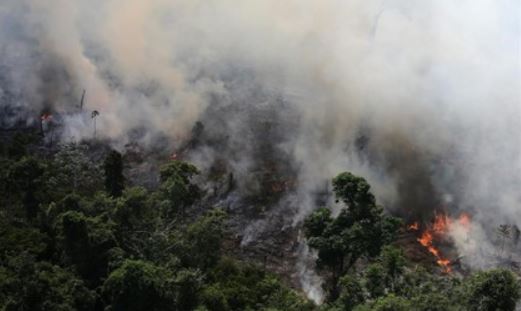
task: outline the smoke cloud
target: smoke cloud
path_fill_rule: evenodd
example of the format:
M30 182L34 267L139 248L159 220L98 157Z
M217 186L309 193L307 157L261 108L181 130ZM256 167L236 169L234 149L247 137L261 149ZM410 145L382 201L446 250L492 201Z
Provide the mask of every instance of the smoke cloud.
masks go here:
M85 110L98 110L97 135L121 145L134 138L146 145L154 144L154 137L167 137L173 150L189 137L197 120L204 124L206 141L214 142L191 151L190 158L205 169L217 158L225 158L237 179L245 179L259 163L267 165L266 155L297 177L293 208L281 204L272 210L290 225L296 224L316 206L314 195L332 177L345 169L368 178L380 203L408 219L429 220L434 210L468 211L481 232L487 232L502 222L521 227L521 134L521 28L519 16L521 5L517 0L434 0L413 2L401 0L302 1L156 0L8 0L0 2L0 98L1 124L5 127L36 119L44 111L60 112L64 126L62 139L92 138L92 119L78 108L82 90L86 89ZM468 264L477 268L484 266L481 260L472 260L476 248L458 242ZM492 247L493 240L484 233L475 235L482 247ZM244 232L257 231L269 225L263 220L263 227L255 222Z

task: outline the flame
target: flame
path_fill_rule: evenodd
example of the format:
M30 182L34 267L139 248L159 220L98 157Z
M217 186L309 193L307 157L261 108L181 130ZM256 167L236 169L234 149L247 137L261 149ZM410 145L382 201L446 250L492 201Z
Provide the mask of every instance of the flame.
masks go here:
M434 223L432 227L432 229L435 233L442 234L446 233L451 225L452 221L447 215L443 214L440 215L436 214Z
M407 225L407 229L411 231L415 231L419 230L419 223L417 222L415 222L413 223L408 226Z
M436 257L436 261L439 266L443 268L443 272L447 273L451 273L452 269L450 259L444 258L439 249L434 246L433 242L434 238L446 235L451 229L455 221L451 219L448 215L441 213L443 214L436 214L433 222L431 226L427 226L426 230L421 235L417 240L420 244L426 248L430 253ZM470 229L471 222L470 215L466 213L462 213L456 222L468 232ZM408 226L408 230L417 230L418 226L416 222Z
M433 244L433 236L432 229L428 229L422 233L421 237L416 240L423 246L426 247L429 252L436 257L437 261L436 261L438 265L440 265L445 273L450 273L451 271L450 262L451 264L450 260L442 257L440 252Z

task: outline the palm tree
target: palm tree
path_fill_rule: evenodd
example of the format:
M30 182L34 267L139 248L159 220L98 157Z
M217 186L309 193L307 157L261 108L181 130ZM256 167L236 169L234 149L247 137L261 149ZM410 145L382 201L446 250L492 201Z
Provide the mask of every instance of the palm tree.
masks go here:
M500 225L497 229L497 234L498 236L501 241L501 247L499 256L502 256L503 254L506 240L510 238L511 236L511 230L510 226L503 224L504 225Z

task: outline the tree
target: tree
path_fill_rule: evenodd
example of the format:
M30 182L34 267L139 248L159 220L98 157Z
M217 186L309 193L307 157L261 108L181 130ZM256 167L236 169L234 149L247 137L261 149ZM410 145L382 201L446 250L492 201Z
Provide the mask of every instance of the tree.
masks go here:
M47 177L48 179L48 184L51 189L54 198L58 198L70 193L76 193L88 195L92 195L100 187L102 180L102 173L99 166L90 159L87 155L88 150L86 145L79 145L75 143L70 143L62 146L55 156L52 162L52 166Z
M36 142L37 138L38 137L33 134L16 133L6 148L7 154L10 158L17 160L21 159L24 156L28 155L27 151L27 147L32 143Z
M305 219L304 224L304 230L310 246L318 251L318 257L317 264L319 268L328 267L332 274L329 291L332 299L336 298L338 294L337 285L338 279L348 271L360 257L366 256L370 258L378 255L382 247L394 240L397 231L401 224L398 219L385 215L382 208L376 205L375 198L370 191L370 187L365 180L350 173L342 173L333 179L333 186L336 197L347 205L343 208L337 218L333 219L327 208L320 208Z
M450 302L446 295L440 294L442 293L432 292L433 293L428 293L420 295L415 297L411 300L411 304L415 307L415 310L420 311L440 311L461 310L459 305Z
M201 294L201 300L204 306L209 310L277 310L298 311L315 310L314 305L284 285L279 279L256 266L240 262L224 257L208 272L207 284Z
M198 268L204 271L216 264L221 254L221 246L224 235L224 222L226 215L222 210L216 209L210 212L193 223L189 225L181 240L183 244L178 250L181 260L188 266Z
M391 294L389 295L378 299L373 306L371 310L376 311L406 311L413 310L411 303L404 298L400 297Z
M506 241L510 239L512 234L511 235L512 231L510 226L505 224L502 224L496 229L498 237L501 242L500 253L499 251L498 256L502 256L503 254L506 242Z
M74 265L81 276L92 284L96 284L101 279L106 276L110 256L109 251L117 244L109 224L96 217L87 217L83 213L75 211L68 211L59 216L55 229L58 233L58 241L66 256L68 263Z
M406 261L402 250L396 247L388 245L383 248L380 258L387 277L387 283L390 287L392 292L394 292L396 278L402 273L406 264Z
M36 228L30 226L10 225L3 217L0 221L0 262L5 262L10 257L25 252L31 255L38 256L43 254L47 246L47 237Z
M475 311L498 310L507 311L511 311L515 310L516 302L521 298L520 285L513 273L505 269L497 269L484 272L479 272L470 277L464 284L467 297L467 304L468 310Z
M168 271L149 262L138 260L126 260L121 266L112 272L103 284L103 291L104 295L114 311L167 310L176 310L176 305L171 274Z
M105 184L105 188L108 193L114 197L120 197L124 188L123 163L121 154L113 149L106 157L104 162Z
M145 258L150 259L151 253L157 253L162 256L160 249L154 249L155 245L163 241L164 235L168 233L168 230L156 236L154 236L156 230L158 230L157 223L160 222L159 212L154 203L153 196L145 189L141 187L132 187L124 190L122 196L117 200L116 207L113 212L113 218L117 224L116 231L118 238L125 249L140 258ZM162 243L160 247L165 247Z
M386 274L384 268L381 263L371 263L365 270L365 287L369 293L370 297L374 299L379 297L385 295L386 287Z
M354 277L350 275L346 275L340 279L340 284L341 290L339 298L340 303L345 311L351 311L355 306L363 303L365 299L364 295L364 291L362 286L360 282Z
M73 274L59 267L46 262L34 262L34 259L22 253L15 257L11 257L7 263L7 267L0 266L0 309L5 310L43 310L47 311L56 310L94 310L95 297L95 293L89 290L81 279L79 279Z
M176 294L176 299L179 310L183 311L187 311L192 310L198 305L199 295L202 288L203 282L203 277L202 273L198 270L187 269L183 269L177 273L175 278Z
M26 214L29 219L33 219L37 214L41 200L41 194L43 186L41 179L45 172L45 168L37 159L30 157L23 157L12 166L7 174L8 180L11 180L13 190L22 196L22 203L25 208Z
M174 160L163 166L160 171L161 190L165 197L168 201L171 208L181 211L182 215L184 215L186 206L191 205L199 196L199 189L196 185L192 183L192 177L199 173L198 169L194 166L185 162Z

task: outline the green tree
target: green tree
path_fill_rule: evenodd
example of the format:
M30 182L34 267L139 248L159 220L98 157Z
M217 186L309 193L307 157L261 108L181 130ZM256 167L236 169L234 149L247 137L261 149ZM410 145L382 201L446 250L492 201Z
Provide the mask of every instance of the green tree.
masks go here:
M170 233L169 228L163 231L158 225L161 221L160 212L155 203L154 198L147 190L141 187L132 187L124 190L122 196L117 200L116 207L112 214L113 219L116 223L116 234L123 248L138 258L150 260L154 260L157 255L162 255L163 250L169 247L163 243L166 237Z
M364 290L360 282L354 277L350 275L346 275L339 280L341 290L340 291L340 295L338 300L342 306L344 311L351 311L356 306L363 303L365 300L364 294Z
M16 162L10 169L7 175L8 180L12 182L11 186L15 193L22 197L22 202L26 212L26 214L29 219L33 219L37 214L39 210L39 205L42 200L43 184L42 180L45 170L45 166L33 157L24 157Z
M464 284L467 297L467 304L468 310L477 311L494 310L511 311L515 310L517 301L521 298L520 293L520 285L513 273L505 269L497 269L484 272L478 272L472 276Z
M114 197L120 197L124 188L123 163L122 156L118 151L112 150L106 157L104 162L105 184L105 188L108 193Z
M229 310L261 310L310 311L315 309L312 303L311 303L288 288L276 277L257 267L250 264L245 264L225 257L220 260L215 267L210 270L208 274L207 284L201 294L201 301L205 308L212 311Z
M47 247L48 239L46 235L41 233L38 229L31 226L17 226L9 224L5 219L0 219L0 262L6 262L11 257L25 252L34 256L38 256L43 254Z
M338 279L348 271L360 257L366 256L370 258L379 255L382 246L389 244L393 240L400 225L400 221L396 218L384 215L382 207L377 206L373 195L370 191L370 187L363 178L355 176L350 173L342 173L333 179L333 186L336 197L348 206L342 209L337 218L333 219L329 211L324 208L320 208L305 219L304 224L305 234L311 247L318 250L318 257L317 264L319 268L328 267L332 273L332 277L329 283L331 298L335 299L338 294L337 285Z
M21 159L23 157L28 155L27 149L31 144L36 142L38 138L36 135L32 134L16 133L10 142L7 146L7 155L11 158L17 160Z
M47 177L49 188L52 190L53 198L60 198L70 193L76 193L86 195L91 195L97 191L102 183L102 173L100 167L87 156L88 150L87 146L74 143L70 143L62 146L55 156L52 162L51 168Z
M446 295L436 292L424 294L414 297L411 301L411 303L417 311L440 311L461 310L460 306L456 303L450 301Z
M400 297L390 294L390 295L380 298L376 301L372 307L371 311L406 311L415 310L409 301L404 298Z
M394 292L396 279L401 275L406 265L406 261L402 250L398 248L393 246L388 245L383 248L380 256L380 260L385 271L387 279L387 283L390 287L392 292Z
M123 195L117 202L114 212L114 217L124 234L128 234L129 232L139 230L152 230L154 223L159 215L158 211L155 207L151 196L145 188L141 187L133 187L124 190Z
M82 311L93 310L96 298L95 293L91 291L85 286L84 282L71 273L59 267L46 262L35 262L33 258L22 253L18 256L13 256L8 260L6 268L0 266L0 301L0 309L5 310L36 310L53 311L78 310Z
M160 189L169 203L168 205L174 210L180 211L183 216L185 212L185 208L193 203L199 196L199 188L192 182L192 178L199 173L198 169L194 166L185 162L175 160L161 167L160 174L161 185Z
M371 298L375 299L381 296L385 295L386 287L386 275L385 270L381 263L371 263L365 270L365 286Z
M204 271L213 266L219 259L221 255L221 246L224 235L224 222L226 215L222 210L216 209L211 211L187 227L186 231L181 237L182 244L177 252L185 265L188 266L202 269Z
M175 293L173 289L173 280L171 274L166 270L149 262L137 260L126 260L121 266L112 272L103 284L103 291L104 295L114 311L134 311L149 310L176 310Z
M198 305L200 293L202 289L203 283L203 277L202 273L198 270L187 269L183 269L176 274L175 279L176 293L176 297L177 305L179 310L184 311L192 310Z
M66 256L68 263L74 265L81 276L92 284L96 284L106 275L110 257L109 251L117 245L112 229L111 225L106 223L100 218L87 217L83 213L74 211L69 211L60 215L56 228L58 235L58 241Z

